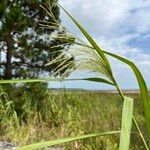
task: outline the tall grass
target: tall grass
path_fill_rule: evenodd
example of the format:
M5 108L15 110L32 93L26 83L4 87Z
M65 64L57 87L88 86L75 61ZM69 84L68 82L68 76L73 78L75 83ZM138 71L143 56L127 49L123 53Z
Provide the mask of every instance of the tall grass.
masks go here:
M75 70L88 70L92 72L96 72L100 74L98 78L86 78L82 80L85 80L105 83L106 84L110 84L116 88L122 100L123 104L122 117L122 121L120 130L116 131L108 131L101 133L96 133L88 135L84 135L79 137L73 137L51 141L44 143L43 142L26 146L19 148L21 150L30 148L31 149L41 148L47 146L55 145L73 141L76 140L81 140L81 139L99 136L104 136L110 134L116 134L120 133L120 139L119 150L128 150L129 148L130 143L131 129L132 121L133 121L136 127L137 131L141 138L145 147L145 149L149 149L145 139L140 129L135 117L134 117L132 113L133 105L133 99L131 98L126 98L123 93L113 74L110 63L106 56L106 54L111 56L125 63L131 67L138 81L141 93L141 98L143 106L145 117L145 124L147 131L148 142L150 142L150 102L149 100L147 87L145 82L140 72L136 66L130 61L124 58L117 55L106 52L101 49L94 40L84 28L63 8L59 5L76 25L86 38L90 44L91 45L89 45L78 38L75 37L69 34L70 35L60 35L60 39L69 42L74 42L75 46L67 51L66 53L65 51L66 57L65 59L60 56L59 56L47 65L50 65L57 62L61 62L59 66L54 70L54 74L58 74L61 70L62 68L66 70L62 76L63 78L65 77L71 72ZM44 8L49 16L55 20L54 16L52 15L50 10L51 8L47 10ZM77 62L74 67L72 62L66 60L70 60L74 61L72 58L73 56ZM52 28L52 26L48 25L48 22L46 26L50 28ZM56 25L59 26L59 22L55 21ZM36 80L36 82L41 82L41 80ZM1 81L4 83L9 81ZM19 82L17 81L10 81L12 82ZM31 82L34 81L33 79ZM23 81L26 82L26 80ZM67 64L65 63L68 62Z
M94 92L78 91L51 91L47 89L44 94L43 98L39 95L36 96L35 93L30 90L17 88L16 90L11 90L11 92L8 91L8 95L7 97L8 101L13 101L15 107L14 108L17 114L17 119L19 122L19 128L14 124L8 124L10 119L12 120L12 118L7 118L3 117L4 120L9 120L6 122L0 122L1 128L1 132L0 139L2 140L11 141L21 146L33 143L42 141L53 140L65 137L78 137L85 134L99 133L104 131L119 130L121 121L121 114L122 102L117 94L111 94ZM111 136L109 135L101 137L89 138L59 145L55 146L58 148L63 148L67 150L86 149L117 150L119 141L119 133ZM145 136L146 134L144 128L144 118L140 100L139 94L131 94L127 95L134 98L136 102L134 112L138 120L140 126ZM144 150L143 144L140 140L137 134L133 133L131 137L131 141L130 150ZM41 84L39 84L36 85L36 91L39 92L40 88ZM135 126L133 124L132 132L136 132ZM37 85L40 87L37 89ZM7 91L4 89L5 93ZM22 103L17 103L20 101Z

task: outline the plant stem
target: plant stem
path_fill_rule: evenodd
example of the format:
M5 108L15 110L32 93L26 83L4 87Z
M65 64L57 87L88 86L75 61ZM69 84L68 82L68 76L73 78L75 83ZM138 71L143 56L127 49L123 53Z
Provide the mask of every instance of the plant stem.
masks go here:
M149 150L148 146L146 142L140 129L134 116L132 116L133 121L139 133L139 135L141 138L143 142L146 149L147 150Z

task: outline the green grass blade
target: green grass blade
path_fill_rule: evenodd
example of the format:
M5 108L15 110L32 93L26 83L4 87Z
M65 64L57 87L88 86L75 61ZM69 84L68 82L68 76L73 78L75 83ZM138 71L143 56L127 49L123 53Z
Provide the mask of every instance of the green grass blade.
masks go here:
M66 11L63 7L58 4L64 11L71 19L76 25L83 34L87 39L89 42L94 48L104 61L106 63L107 67L107 68L109 71L110 75L112 75L111 68L108 60L102 50L98 45L88 33L80 24L77 20L72 17L73 16L69 14L68 11Z
M47 79L19 79L5 80L0 80L0 84L7 84L20 83L31 83L42 82L55 81L61 81L61 79L51 78L53 79L49 78Z
M70 81L83 80L95 82L99 82L111 85L115 86L114 85L111 81L110 81L103 78L80 78L78 79L66 79L63 81Z
M69 138L65 138L56 140L49 141L37 143L25 146L19 148L16 150L32 150L46 147L53 146L65 143L74 141L79 140L90 138L100 136L104 136L108 135L117 134L121 132L119 131L109 131L111 132L96 133L84 135L76 137Z
M15 79L11 80L0 80L0 84L6 84L19 83L30 83L33 82L31 83L38 82L43 82L43 80L37 79Z
M129 65L132 69L137 79L140 89L141 97L144 110L145 119L146 121L146 125L148 137L150 137L150 103L148 92L148 89L143 77L139 70L134 63L127 59L117 55L104 51L103 51L104 53L117 59ZM149 139L149 144L150 142L150 138Z
M84 80L96 82L100 82L112 85L114 85L112 82L103 78L86 78L72 79L67 79L55 78L51 79L50 78L46 79L20 79L6 80L0 80L0 84L6 84L21 83L30 83L43 82L56 81L60 82L61 81L69 81Z
M122 114L122 119L121 130L120 139L119 150L129 150L130 141L131 129L132 123L133 107L133 99L128 97L124 97L123 107Z

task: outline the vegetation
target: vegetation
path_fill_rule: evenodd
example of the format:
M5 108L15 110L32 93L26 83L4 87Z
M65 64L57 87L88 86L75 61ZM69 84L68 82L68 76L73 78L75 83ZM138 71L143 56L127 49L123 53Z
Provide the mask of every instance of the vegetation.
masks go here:
M75 141L75 146L77 150L79 145L76 146L76 140L81 140L90 138L94 139L105 137L105 142L109 143L112 147L110 149L128 150L130 146L130 138L132 134L138 136L144 147L144 149L149 150L150 138L150 104L147 86L138 68L131 61L119 56L102 50L84 28L64 9L62 8L83 34L90 44L90 45L84 42L80 39L70 34L63 33L59 37L60 40L68 43L70 42L74 42L74 47L69 48L68 50L54 58L54 59L45 65L48 66L56 66L53 71L53 75L60 75L62 80L79 80L77 79L63 79L71 72L75 70L86 70L97 73L99 77L93 78L86 78L80 80L85 80L97 82L100 82L114 86L118 92L121 99L120 104L118 108L119 112L117 117L119 120L119 127L113 126L113 128L109 130L107 129L103 133L101 129L97 130L94 127L94 133L88 133L84 132L79 136L72 137L70 134L68 138L63 138L56 140L52 140L50 141L37 143L21 147L20 150L43 148L49 146L54 146L70 142ZM117 59L130 66L134 73L137 79L139 85L141 97L141 102L144 114L144 126L147 128L141 129L138 118L137 120L138 115L133 113L133 98L125 96L113 74L110 63L106 56L106 54ZM43 96L43 100L41 100L39 105L35 105L32 97L29 108L33 108L34 105L34 112L39 112L42 110L43 113L34 114L39 121L35 122L35 124L41 125L40 120L50 120L49 111L53 113L52 114L53 118L56 118L53 115L57 111L62 108L56 107L59 102L49 105L49 107L37 107L42 105L45 98ZM55 24L52 26L50 22L43 23L42 26L48 28L54 28L59 26L65 29L65 27L62 27L59 22L55 18L51 10L57 4L50 1L50 8L46 9L45 7L41 6L46 12L49 17L55 20ZM4 108L7 108L3 110L8 110L7 105L10 107L12 111L13 116L9 118L15 118L15 121L18 115L15 110L14 106L18 104L13 104L11 108L9 105L13 102L8 102L8 104L4 101L6 97L4 93L4 99L2 103ZM40 80L34 79L29 81L27 80L15 80L7 81L9 80L0 81L0 83L37 82L43 82L47 80ZM73 110L77 113L70 117L70 113L66 116L66 111L64 114L65 118L70 118L69 125L74 123L74 115L78 117L80 116L77 109ZM76 126L72 130L78 133L83 125L81 124L85 120L78 118L78 124L80 127ZM20 116L21 120L15 122L15 124L15 126L19 127L19 124L22 123L26 124L29 117L25 118ZM97 142L93 142L94 146L90 149L101 148L96 146L100 141L100 140ZM112 135L113 136L119 137L118 140L111 140ZM29 110L25 107L27 104L20 108L26 108L21 114ZM62 121L61 117L63 112L56 117L57 118ZM57 127L59 123L54 121L54 126ZM86 112L88 110L85 106L86 111L85 111L87 115L90 111ZM70 109L66 108L64 109L68 111L75 108ZM64 130L62 131L59 130L60 133L65 133ZM72 102L70 103L75 105L71 98L70 100ZM90 119L87 116L88 124ZM45 103L48 104L48 98ZM81 149L83 144L86 140L81 144ZM11 125L13 125L14 123L12 120ZM60 121L61 125L59 127L64 124ZM81 99L78 94L79 101ZM66 95L64 100L67 100ZM133 131L133 124L135 128ZM134 145L133 149L137 147ZM75 60L77 60L75 64L74 63ZM30 109L29 112L33 112ZM100 104L104 107L105 105ZM108 107L110 110L111 106ZM84 114L83 108L82 113ZM67 133L70 128L66 131ZM109 134L108 139L106 138ZM62 74L62 69L64 71ZM21 105L24 103L22 101ZM113 106L114 108L113 104L109 103ZM115 118L113 114L113 119ZM100 110L100 106L98 109ZM140 123L142 122L140 119ZM69 146L65 147L68 148ZM31 119L30 122L31 125Z
M40 3L46 7L46 5L49 0L23 0L19 1L11 0L13 1L7 0L1 0L0 3L0 59L0 79L24 78L35 78L41 75L42 73L46 75L51 74L52 70L54 69L56 65L49 67L44 65L52 59L62 53L62 49L67 49L67 43L59 40L58 35L65 31L60 29L57 25L55 28L45 28L39 26L44 17L46 23L47 20L51 25L55 23L55 20L60 23L59 14L59 9L56 5L49 10L53 13L53 18L49 17L46 13L40 6ZM51 53L55 51L58 53ZM53 35L55 31L55 36ZM6 60L5 58L6 55Z
M119 130L121 121L121 114L122 102L120 101L120 97L116 94L112 94L92 92L78 92L80 91L71 92L63 90L64 91L47 91L43 92L44 98L39 95L36 96L31 94L29 89L20 89L20 93L17 89L15 93L10 93L7 95L1 95L1 114L0 112L1 120L1 133L0 138L6 140L23 145L29 144L37 142L57 139L65 137L73 137L78 136L89 133L96 133L114 130ZM71 143L62 144L55 147L63 147L66 149L70 149L74 150L79 149L96 149L107 150L117 149L119 140L119 134L103 137L99 137L76 141ZM140 127L146 136L146 132L144 126L145 122L141 103L139 94L127 94L135 100L135 105L134 114L136 117ZM131 138L131 144L130 148L133 150L140 150L145 149L141 140L138 135L132 133ZM132 131L135 132L136 128L134 125ZM40 87L35 91L41 90ZM5 96L5 104L3 103Z

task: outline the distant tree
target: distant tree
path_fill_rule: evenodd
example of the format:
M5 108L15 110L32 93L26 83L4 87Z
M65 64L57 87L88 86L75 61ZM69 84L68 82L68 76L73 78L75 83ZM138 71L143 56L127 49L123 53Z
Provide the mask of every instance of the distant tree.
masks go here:
M53 19L47 15L46 11L39 6L41 4L46 6L48 2L53 2L53 0L49 1L50 0L0 0L0 53L1 57L0 64L0 79L23 78L30 78L37 77L43 73L46 74L50 74L55 67L55 64L45 67L45 63L46 64L55 57L62 53L61 50L68 46L67 42L63 42L58 38L52 38L51 35L56 33L65 32L58 29L60 28L40 28L39 24L39 20L45 20L49 22L53 23ZM56 19L56 20L60 22L59 15L59 9L55 4L52 8L52 11ZM57 51L59 53L51 53Z

